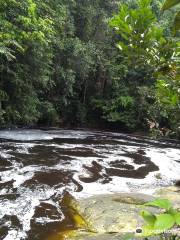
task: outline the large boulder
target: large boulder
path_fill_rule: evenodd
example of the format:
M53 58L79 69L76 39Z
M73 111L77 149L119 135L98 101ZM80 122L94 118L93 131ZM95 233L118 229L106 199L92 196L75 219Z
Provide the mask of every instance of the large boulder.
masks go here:
M80 213L86 220L90 229L94 232L99 233L120 233L133 232L142 225L142 219L139 214L142 209L144 209L144 203L153 199L151 196L140 194L134 194L120 193L118 194L102 195L91 197L87 199L80 200L78 203L77 208Z
M137 193L121 193L115 194L99 195L76 201L72 200L69 207L73 209L77 225L77 229L68 232L64 234L64 239L71 240L121 240L128 233L136 233L138 240L138 233L141 229L144 223L143 219L140 215L141 210L148 210L154 213L159 213L159 209L151 207L145 207L144 204L145 203L152 200L156 198L165 198L170 200L176 208L180 208L180 198L179 189L175 187L168 187L170 188L159 189L153 196ZM63 239L61 238L55 238L55 236L49 240ZM159 239L157 236L148 239Z

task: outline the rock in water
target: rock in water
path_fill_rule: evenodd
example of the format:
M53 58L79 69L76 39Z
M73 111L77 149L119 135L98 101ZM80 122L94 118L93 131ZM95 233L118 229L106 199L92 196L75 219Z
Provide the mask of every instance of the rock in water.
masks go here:
M164 188L157 191L154 196L137 193L123 193L115 194L99 195L76 201L73 199L69 207L72 208L75 215L83 219L83 225L77 225L77 229L72 230L65 234L63 238L51 238L47 240L60 240L58 239L71 240L124 240L127 233L128 234L132 234L136 233L136 237L140 233L141 227L145 224L140 214L141 210L147 210L154 213L159 213L159 209L152 207L145 207L144 203L151 201L156 198L165 198L170 200L176 208L180 207L180 195L176 187L167 187L169 188ZM150 240L158 240L159 236L147 238ZM136 239L134 236L130 239ZM78 219L77 223L81 222ZM139 239L144 239L142 238L136 238Z

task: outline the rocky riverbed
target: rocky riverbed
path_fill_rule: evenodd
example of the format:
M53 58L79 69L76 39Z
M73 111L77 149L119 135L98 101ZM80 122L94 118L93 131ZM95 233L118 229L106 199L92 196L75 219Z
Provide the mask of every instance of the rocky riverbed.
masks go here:
M69 239L97 240L118 239L123 232L135 231L142 221L139 217L140 202L145 198L161 197L170 199L177 208L179 204L179 189L172 187L180 176L180 143L176 141L156 141L141 136L99 131L55 130L46 131L38 130L15 130L13 131L0 131L0 239L7 240L42 240L50 239L54 240ZM66 196L71 196L70 199L76 199L76 203L73 207L66 200Z

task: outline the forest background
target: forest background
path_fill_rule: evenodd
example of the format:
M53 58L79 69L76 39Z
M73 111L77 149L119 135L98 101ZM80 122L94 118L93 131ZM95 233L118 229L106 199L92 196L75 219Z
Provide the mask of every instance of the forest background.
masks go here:
M0 127L23 126L42 126L107 128L130 132L139 131L150 131L153 136L164 135L175 137L180 137L180 105L179 32L180 18L178 0L168 1L164 5L164 0L66 0L1 0L0 9Z

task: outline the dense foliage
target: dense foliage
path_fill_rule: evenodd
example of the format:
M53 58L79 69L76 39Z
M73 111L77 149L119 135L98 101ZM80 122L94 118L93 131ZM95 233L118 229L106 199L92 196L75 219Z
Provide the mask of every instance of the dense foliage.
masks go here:
M64 126L94 126L115 127L121 130L129 130L150 129L159 133L164 129L177 134L180 120L179 112L180 90L178 63L178 27L177 22L179 6L168 5L168 0L165 4L163 0L154 1L146 0L120 0L116 1L100 0L73 0L69 1L59 0L2 0L0 7L0 126L21 125L33 125L38 124ZM161 9L164 3L164 13Z

